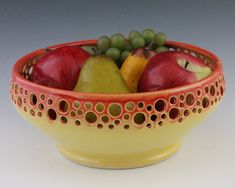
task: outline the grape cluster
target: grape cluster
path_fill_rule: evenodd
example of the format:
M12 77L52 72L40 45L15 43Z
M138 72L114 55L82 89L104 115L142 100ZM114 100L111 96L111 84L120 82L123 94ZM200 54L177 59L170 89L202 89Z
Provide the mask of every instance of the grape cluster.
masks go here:
M141 33L138 31L131 31L128 36L128 39L124 39L126 38L120 33L117 33L113 34L110 38L107 36L101 36L97 41L97 48L100 53L105 54L113 59L119 67L120 67L127 57L132 50L137 48L150 46L149 45L154 42L155 43L157 47L155 49L157 53L163 52L168 50L168 48L164 46L165 43L167 38L165 34L161 32L155 32L154 30L150 29L146 29ZM94 52L91 48L87 47L86 48L88 49L83 48L89 52L89 53L93 54Z

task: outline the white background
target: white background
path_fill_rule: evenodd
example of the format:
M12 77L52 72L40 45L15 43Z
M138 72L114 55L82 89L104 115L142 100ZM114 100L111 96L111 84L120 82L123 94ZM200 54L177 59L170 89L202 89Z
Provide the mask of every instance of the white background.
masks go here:
M101 1L97 3L90 1L58 1L54 2L42 1L34 2L21 0L13 2L1 1L0 12L0 136L0 187L13 188L23 188L62 187L72 188L77 187L86 188L91 187L102 188L111 187L115 188L126 187L143 188L159 187L163 188L174 187L196 187L223 187L230 188L235 187L235 115L234 88L235 79L234 72L235 68L234 63L235 26L234 21L235 13L233 1L222 2L218 1L195 1L191 2L187 1L170 2L166 1L130 1L123 3L115 1ZM9 84L11 76L11 68L17 59L30 51L53 44L97 37L104 34L110 35L115 32L121 32L126 34L133 29L141 30L147 27L151 27L157 30L166 32L170 39L194 44L211 50L223 60L227 90L221 105L211 116L184 138L184 144L178 153L173 157L158 164L143 168L128 170L103 170L84 167L73 163L63 158L57 150L52 140L23 120L11 106L9 94Z

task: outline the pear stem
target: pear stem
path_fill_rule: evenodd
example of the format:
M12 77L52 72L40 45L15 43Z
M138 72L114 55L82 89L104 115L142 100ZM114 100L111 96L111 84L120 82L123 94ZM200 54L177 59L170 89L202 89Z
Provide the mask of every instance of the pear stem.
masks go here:
M101 53L102 52L97 49L93 47L91 49L93 50L94 54L94 56L100 55Z

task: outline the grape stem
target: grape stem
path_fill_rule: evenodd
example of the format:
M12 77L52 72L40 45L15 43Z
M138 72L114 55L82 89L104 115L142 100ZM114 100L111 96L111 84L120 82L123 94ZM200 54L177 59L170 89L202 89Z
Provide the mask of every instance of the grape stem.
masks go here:
M143 54L145 57L146 58L150 57L149 56L149 52L150 50L154 50L158 47L157 46L156 42L152 41L146 48L144 48Z
M148 50L155 50L157 47L157 45L155 41L153 41L145 48Z

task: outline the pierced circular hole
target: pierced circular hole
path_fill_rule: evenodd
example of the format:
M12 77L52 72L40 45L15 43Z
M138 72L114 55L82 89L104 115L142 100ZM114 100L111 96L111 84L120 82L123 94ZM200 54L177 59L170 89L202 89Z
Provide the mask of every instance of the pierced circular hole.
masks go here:
M215 92L215 87L216 86L212 85L210 87L210 95L213 96L214 96L216 91Z
M170 103L173 105L177 103L177 98L175 97L171 97L170 99Z
M119 125L120 124L120 120L115 120L114 123L115 125Z
M178 122L182 122L183 120L183 118L179 118L178 121Z
M133 102L128 102L125 106L126 110L129 111L133 111L135 106Z
M81 124L82 123L78 120L76 120L75 123L76 126L80 126Z
M201 113L202 111L202 109L200 107L198 110L198 113Z
M43 94L41 94L40 97L41 100L44 100L45 99L45 95Z
M61 100L58 105L59 109L60 112L65 113L68 111L69 107L69 105L67 101L63 100Z
M29 98L29 101L32 106L35 106L37 102L37 98L35 94L31 94Z
M96 104L95 108L97 112L101 112L100 113L104 111L104 105L101 103L97 103L99 104Z
M211 105L215 104L214 103L214 101L211 101Z
M108 123L109 121L109 117L105 115L101 117L101 119L104 123Z
M216 86L218 89L218 82L217 80L215 84Z
M196 93L197 93L197 96L200 96L201 94L201 90L199 88Z
M83 113L83 111L79 109L80 110L77 110L78 117L79 115L80 117Z
M162 119L166 119L166 114L162 114L161 117Z
M125 126L124 124L124 129L129 129L130 127L127 123Z
M100 129L104 128L103 127L103 125L101 124L97 124L97 128Z
M112 124L108 126L109 129L113 129L114 128L114 124L113 126Z
M194 113L198 110L196 108L193 108L192 112Z
M116 117L120 115L122 111L122 109L121 105L117 104L111 104L108 109L110 115Z
M71 117L75 117L76 116L76 112L75 111L71 111L70 114Z
M18 93L18 86L19 85L15 84L15 95L19 94Z
M20 97L17 98L17 103L20 108L22 105L22 98Z
M149 122L146 126L147 128L151 128L152 126Z
M97 117L95 113L93 112L88 112L87 114L86 112L85 118L88 123L95 123L97 121Z
M26 98L25 99L24 97L23 102L26 103Z
M161 99L159 100L155 103L155 108L158 112L162 112L165 108L166 104L164 100Z
M144 123L146 119L145 115L142 113L139 113L135 114L134 118L134 122L139 125L140 125Z
M220 88L220 93L222 97L224 92L222 85Z
M189 110L185 109L187 110L184 110L184 116L186 117L190 114Z
M20 87L20 94L23 94L23 89L24 88Z
M163 124L162 120L161 122L160 120L158 123L159 126L162 126Z
M38 116L41 117L42 117L42 113L40 112L38 112Z
M179 115L179 109L177 108L172 108L169 113L169 117L172 119L176 119Z
M39 110L43 110L44 109L44 105L41 103L39 103L38 108Z
M57 115L54 109L48 109L47 114L50 120L56 120L57 116Z
M78 108L80 105L79 101L74 101L73 104L74 108Z
M180 107L184 107L184 102L180 102Z
M130 119L130 115L128 114L126 114L122 117L126 120L129 120Z
M197 103L197 106L200 106L200 101L197 101L196 105Z
M30 112L30 113L33 117L35 114L34 110L31 109Z
M68 120L67 119L65 116L62 116L60 119L61 123L66 124Z
M151 115L150 119L155 122L157 119L157 115L153 114L154 115Z
M204 93L205 91L206 95L209 91L209 89L207 85L204 89Z
M149 105L146 107L147 111L151 111L152 110L152 106Z
M85 108L88 110L92 108L92 104L90 102L86 102L88 103L85 103Z
M53 102L52 99L48 99L48 101L47 101L49 105L52 105Z
M207 108L209 106L210 102L208 98L206 97L204 97L202 101L202 104L203 108Z
M184 95L181 94L180 96L180 100L183 101L184 99Z
M28 91L26 89L24 92L26 96L28 95Z
M217 98L215 98L215 104L217 102Z
M137 106L139 107L137 108L143 108L144 107L144 103L143 102L139 102Z
M194 96L193 94L188 94L186 97L186 103L188 106L192 106L194 103L194 99L195 101Z

